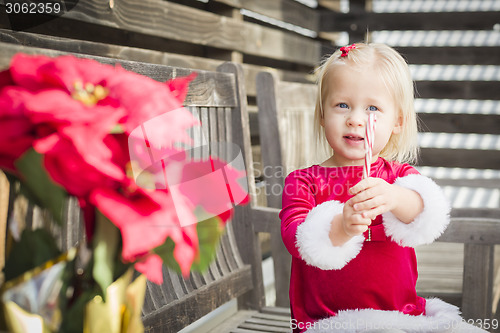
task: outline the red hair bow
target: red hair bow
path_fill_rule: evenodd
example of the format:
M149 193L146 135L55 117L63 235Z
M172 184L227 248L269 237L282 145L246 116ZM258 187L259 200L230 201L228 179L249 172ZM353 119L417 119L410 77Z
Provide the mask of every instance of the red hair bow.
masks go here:
M356 44L353 43L352 45L341 47L340 50L342 52L341 57L346 57L348 55L349 51L356 48Z

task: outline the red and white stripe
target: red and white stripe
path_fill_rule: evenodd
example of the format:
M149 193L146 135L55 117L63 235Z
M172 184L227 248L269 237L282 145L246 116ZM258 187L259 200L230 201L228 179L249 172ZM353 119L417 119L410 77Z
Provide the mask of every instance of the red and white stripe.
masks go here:
M368 178L370 174L371 163L372 157L372 152L374 140L375 124L375 114L371 113L369 115L365 130L365 137L364 141L365 153L365 158L363 172L363 179Z

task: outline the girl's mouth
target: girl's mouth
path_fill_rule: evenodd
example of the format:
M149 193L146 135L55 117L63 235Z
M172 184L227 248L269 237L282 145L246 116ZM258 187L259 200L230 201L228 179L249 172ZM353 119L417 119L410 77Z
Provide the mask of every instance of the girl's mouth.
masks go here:
M364 141L364 138L360 136L354 135L347 135L343 137L345 138L343 139L346 139L350 141L356 142L360 142Z

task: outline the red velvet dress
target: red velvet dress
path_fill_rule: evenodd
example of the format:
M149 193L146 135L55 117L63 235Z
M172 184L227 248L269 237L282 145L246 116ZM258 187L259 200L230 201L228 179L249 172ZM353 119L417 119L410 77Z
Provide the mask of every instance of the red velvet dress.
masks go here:
M304 332L308 322L312 323L324 318L334 316L341 310L362 309L395 310L408 314L415 315L425 314L425 299L417 296L415 288L418 274L414 249L410 247L402 247L383 234L382 217L378 216L373 222L371 228L382 230L383 237L375 237L370 241L365 240L359 253L341 269L324 270L307 264L301 257L296 245L297 227L301 224L312 209L323 202L334 200L344 203L351 197L347 190L361 180L362 166L334 167L323 167L316 165L308 168L292 172L286 179L282 198L281 229L283 241L292 256L291 280L289 293L292 316L292 327L295 332ZM381 158L371 165L371 177L379 177L392 184L397 178L419 173L412 166L395 162L389 162Z

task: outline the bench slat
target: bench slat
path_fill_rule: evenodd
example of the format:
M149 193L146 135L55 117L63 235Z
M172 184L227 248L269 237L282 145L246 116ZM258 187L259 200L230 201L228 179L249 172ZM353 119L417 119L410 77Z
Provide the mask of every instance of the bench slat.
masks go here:
M273 314L286 316L290 316L290 308L288 307L265 307L260 311L263 313Z
M498 244L500 240L500 221L497 219L475 218L459 217L454 217L446 230L438 240L444 242L452 242L470 244ZM465 210L470 213L472 210Z
M273 327L281 328L285 328L289 330L290 324L290 322L278 321L270 319L259 318L257 317L253 317L247 320L246 319L246 323L260 325L275 328Z
M241 324L239 327L247 329L254 330L254 332L261 332L284 333L288 333L290 332L290 328L272 327L273 326L262 325L250 323L244 322L246 323Z
M185 103L192 106L203 105L201 106L212 105L234 107L237 105L234 89L230 89L231 85L234 85L234 76L220 72L197 71L198 75L191 84ZM115 59L97 56L72 53L74 56L93 59L106 64L119 64L126 69L150 77L155 80L163 82L175 77L180 77L189 75L193 70L183 68L170 67L171 71L165 71L166 65L148 64L145 67L143 63L132 61ZM70 53L61 51L4 43L0 43L0 68L5 68L9 66L11 57L15 54L21 52L27 54L43 54L49 56L58 56Z
M290 317L289 313L284 315L282 314L279 315L275 314L257 313L253 315L253 318L257 318L275 321L287 322L289 324L290 321Z
M145 332L176 332L213 310L213 304L222 304L235 298L252 289L252 285L248 283L251 279L251 270L250 266L246 266L234 272L231 276L223 277L216 283L211 283L202 287L180 299L172 302L158 309L154 312L147 314L143 317Z
M492 296L491 292L493 283L493 266L494 248L492 245L470 244L465 244L464 253L464 260L465 264L464 269L462 310L466 319L483 318L491 318L492 310Z

